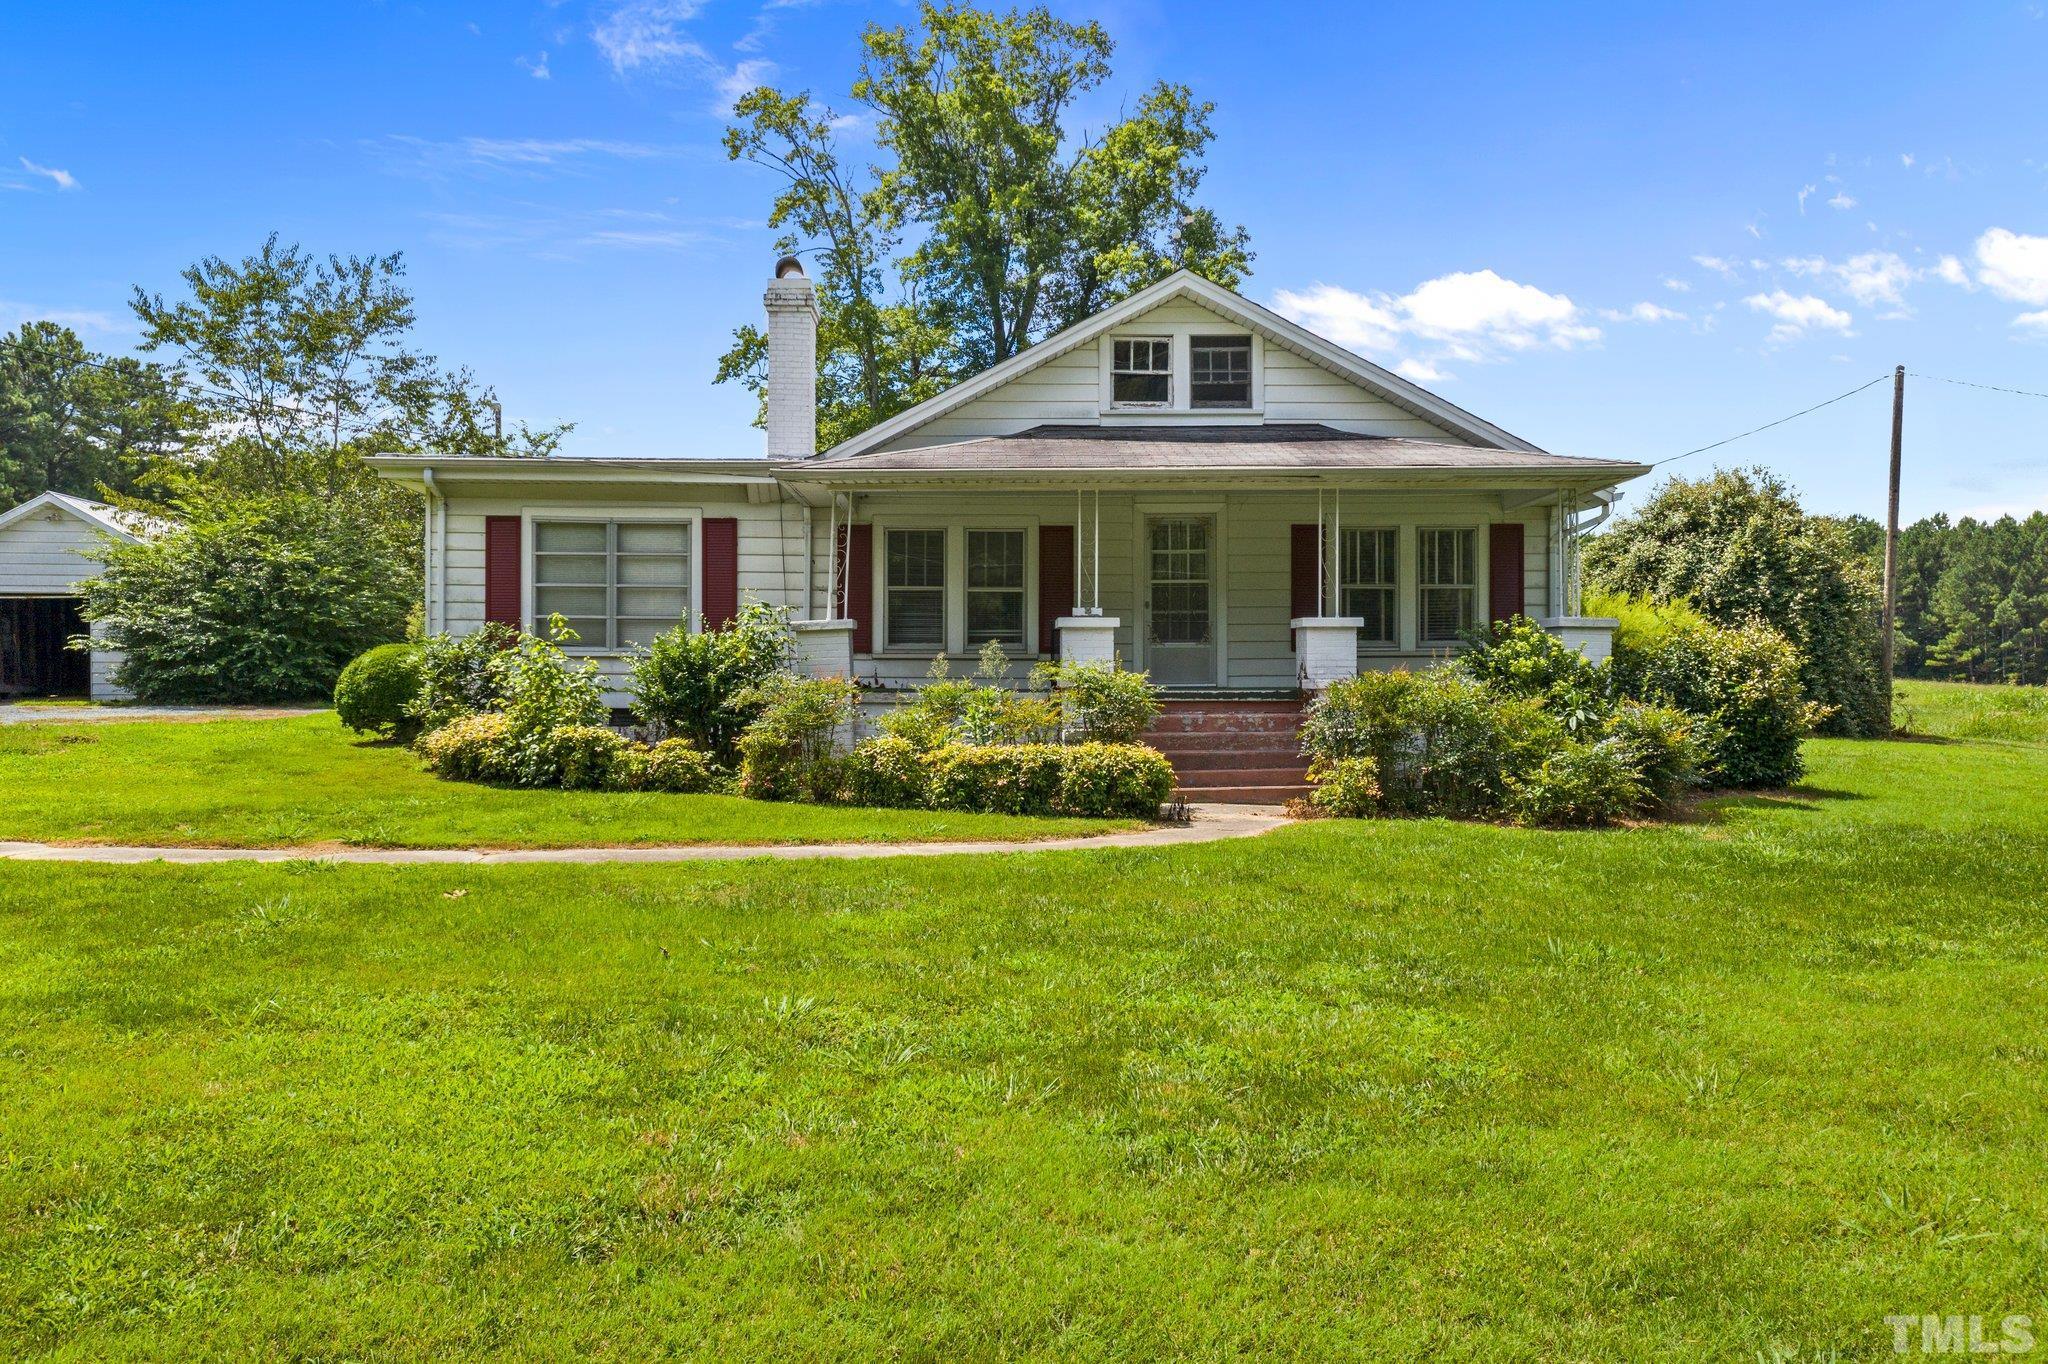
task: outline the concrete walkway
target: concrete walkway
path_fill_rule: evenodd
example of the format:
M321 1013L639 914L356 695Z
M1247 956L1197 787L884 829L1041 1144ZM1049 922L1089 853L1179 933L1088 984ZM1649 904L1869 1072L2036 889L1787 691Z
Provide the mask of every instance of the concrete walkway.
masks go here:
M107 705L40 705L34 702L0 704L0 724L39 723L105 723L129 721L203 721L227 719L259 720L289 718L317 714L326 707Z
M243 862L313 861L377 865L643 864L754 859L790 860L894 858L1112 848L1170 847L1257 836L1291 822L1279 807L1220 805L1192 805L1189 823L1157 826L1139 831L1027 841L984 841L920 843L846 843L803 845L725 845L527 849L502 850L342 848L338 849L166 847L0 842L0 859L101 864L165 863L186 865Z

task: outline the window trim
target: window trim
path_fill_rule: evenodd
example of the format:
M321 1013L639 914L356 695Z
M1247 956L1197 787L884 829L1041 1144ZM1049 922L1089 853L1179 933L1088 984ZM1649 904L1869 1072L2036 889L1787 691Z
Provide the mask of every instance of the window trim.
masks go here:
M877 595L879 623L882 627L880 648L876 651L908 654L934 647L928 642L899 642L894 639L894 626L890 618L894 592L931 592L932 586L893 586L889 580L889 538L895 534L938 534L940 538L939 564L941 579L937 587L940 602L938 651L945 652L951 640L951 600L955 579L952 569L953 538L950 526L909 523L878 528L880 542L876 556L879 570Z
M1008 651L1017 652L1034 648L1030 605L1032 572L1030 545L1031 535L1022 528L969 525L962 528L962 643L966 649L975 650L991 642L1001 643ZM971 546L975 535L1013 535L1018 538L1020 579L1015 587L975 587L971 577ZM972 626L971 601L975 593L1014 595L1019 599L1018 630L1015 638L978 642L971 637Z
M1169 334L1130 334L1110 337L1107 343L1109 358L1109 394L1111 406L1120 411L1157 411L1174 409L1178 395L1181 367L1175 338ZM1166 381L1166 396L1164 400L1126 400L1115 397L1115 384L1118 377L1127 376L1163 376ZM1165 346L1167 360L1165 370L1149 369L1119 368L1116 359L1117 347L1144 343L1152 347Z
M1189 410L1199 412L1244 412L1254 409L1254 337L1249 333L1210 332L1191 333L1188 338L1188 352ZM1244 401L1240 403L1201 402L1195 399L1193 392L1196 381L1194 358L1198 349L1237 350L1240 342L1246 361L1244 384ZM1234 343L1227 346L1216 343Z
M1362 590L1383 590L1387 596L1388 611L1387 620L1388 636L1383 639L1369 639L1360 630L1357 644L1361 652L1394 653L1401 650L1401 565L1402 561L1401 528L1399 524L1369 525L1341 526L1338 537L1336 574L1337 602L1340 615L1349 615L1347 593L1354 588ZM1390 537L1391 553L1387 566L1390 576L1383 581L1351 581L1344 578L1345 538L1357 534L1377 534Z
M870 573L875 620L873 651L864 657L930 660L937 651L953 661L973 658L980 647L966 644L966 544L968 531L1015 531L1024 535L1024 625L1021 644L1004 646L1012 661L1036 661L1039 657L1039 516L971 515L945 510L925 514L913 510L870 517L874 543ZM944 647L936 651L926 645L898 645L891 643L888 618L887 537L891 530L940 530L946 534Z
M702 631L703 510L700 506L655 506L627 509L594 510L587 505L531 505L520 508L521 542L520 575L521 617L528 631L539 633L546 623L536 618L538 578L537 524L569 522L608 525L627 523L679 524L685 526L688 548L687 582L688 608L680 625L692 634ZM588 644L580 641L563 649L567 655L582 657L631 657L636 650L620 646ZM608 629L616 629L616 615L607 613ZM608 605L616 606L611 594L616 585L608 582Z
M1418 648L1455 646L1463 642L1459 636L1438 637L1427 634L1428 616L1423 604L1425 593L1434 590L1461 590L1467 593L1471 608L1465 630L1476 628L1486 608L1482 596L1488 568L1483 559L1483 538L1474 525L1425 525L1415 527L1415 563L1414 592ZM1470 578L1466 583L1430 583L1425 581L1422 547L1426 536L1442 533L1467 536L1471 548L1467 556Z
M1104 424L1143 424L1180 419L1228 424L1256 420L1264 416L1266 343L1262 333L1219 317L1199 322L1167 322L1139 318L1095 342L1099 389L1097 412ZM1205 337L1244 337L1251 345L1250 405L1246 407L1193 407L1192 402L1191 367L1191 337L1198 335ZM1164 404L1121 403L1115 400L1114 348L1118 341L1169 339L1172 343L1170 401Z

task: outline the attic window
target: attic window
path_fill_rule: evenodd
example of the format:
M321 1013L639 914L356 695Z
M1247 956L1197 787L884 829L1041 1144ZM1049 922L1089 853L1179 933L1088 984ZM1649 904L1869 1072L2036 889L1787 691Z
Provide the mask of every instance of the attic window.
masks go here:
M1116 405L1165 406L1171 402L1171 340L1164 338L1114 339L1112 358L1112 398Z
M1246 409L1252 406L1252 367L1250 338L1242 336L1196 336L1191 339L1191 405L1198 409Z

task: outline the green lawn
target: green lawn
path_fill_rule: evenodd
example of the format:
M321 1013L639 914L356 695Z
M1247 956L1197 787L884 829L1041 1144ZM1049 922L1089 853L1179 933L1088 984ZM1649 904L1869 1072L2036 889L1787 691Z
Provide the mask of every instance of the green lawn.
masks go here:
M731 797L517 790L440 781L425 773L405 749L352 736L328 713L292 719L17 724L0 728L0 839L156 845L273 846L473 847L939 841L1044 837L1140 826L1128 821L1026 818L929 812L826 808L747 801Z
M1895 684L1894 723L1913 734L1955 738L1993 739L2029 742L2048 742L2048 688L2024 686L1987 686L1958 683L1907 681Z
M1575 835L1438 823L1314 823L1242 843L894 862L615 867L0 867L0 1357L365 1359L968 1358L1893 1359L1886 1314L2048 1315L2048 747L2020 742L1814 743L1811 781L1789 797L1729 800L1687 825Z

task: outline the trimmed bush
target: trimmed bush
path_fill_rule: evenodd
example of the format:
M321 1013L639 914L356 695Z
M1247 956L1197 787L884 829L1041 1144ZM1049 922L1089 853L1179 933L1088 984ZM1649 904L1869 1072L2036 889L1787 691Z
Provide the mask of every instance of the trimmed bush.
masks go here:
M497 712L460 717L422 735L414 744L414 751L427 769L444 779L489 782L509 781L513 776L506 718Z
M1619 751L1644 784L1650 804L1660 808L1669 807L1689 789L1697 785L1706 756L1704 747L1696 736L1697 722L1673 708L1625 701L1604 722L1602 737Z
M615 767L620 757L628 748L628 743L620 734L603 725L569 725L546 731L539 747L544 746L546 756L539 761L558 775L555 783L564 789L597 790L613 785Z
M1033 815L1052 814L1057 809L1063 785L1062 748L1048 744L984 745L954 744L941 747L930 755L929 802L934 808L959 811Z
M644 753L644 772L639 789L669 793L693 794L712 790L718 785L718 772L709 755L698 749L684 738L670 738L659 741Z
M1057 810L1065 815L1154 819L1172 791L1175 778L1170 762L1158 751L1134 743L1088 743L1059 748L1060 777Z
M400 643L381 645L360 654L343 669L334 690L334 706L339 720L354 731L388 737L402 736L417 724L409 712L421 689L421 646Z
M1361 818L1375 816L1381 812L1381 794L1377 776L1377 765L1371 757L1337 758L1319 763L1310 769L1308 776L1315 787L1309 798L1312 807L1321 813L1336 817Z
M1620 692L1635 699L1675 708L1701 721L1698 736L1705 750L1704 779L1711 784L1738 788L1773 788L1792 784L1804 773L1800 742L1813 728L1818 713L1801 691L1797 650L1781 635L1761 623L1732 628L1715 627L1683 607L1608 601L1599 607L1618 618L1612 669Z
M1517 824L1551 827L1592 826L1606 824L1645 807L1650 793L1619 744L1609 740L1593 743L1567 741L1532 771L1508 777L1508 811Z
M900 735L882 735L855 746L845 762L845 799L851 804L888 808L916 808L926 804L930 774L926 749Z
M761 703L756 689L771 676L788 670L796 654L787 610L749 602L724 628L693 633L681 628L657 636L646 653L632 664L630 686L633 713L660 735L681 737L723 762L733 760L739 737L759 713Z
M858 685L846 678L803 678L778 673L744 695L748 705L758 705L758 714L740 738L739 790L742 795L756 799L827 803L839 798L844 784L845 764L835 751L840 735L850 727L857 714L860 692Z
M1056 700L1020 694L1005 682L1010 662L999 644L992 642L982 650L976 675L981 681L952 676L945 656L935 657L916 696L880 719L877 727L886 735L901 738L920 748L931 749L946 744L1013 744L1047 742L1059 738L1062 717Z

